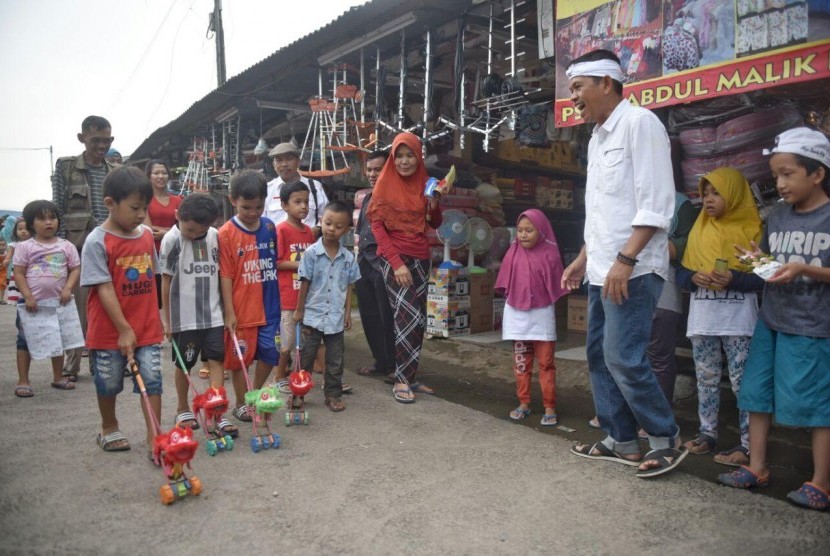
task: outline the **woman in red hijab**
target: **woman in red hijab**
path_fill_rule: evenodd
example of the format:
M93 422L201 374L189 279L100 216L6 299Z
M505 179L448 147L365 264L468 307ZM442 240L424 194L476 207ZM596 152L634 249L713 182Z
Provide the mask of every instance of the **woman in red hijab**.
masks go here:
M378 253L394 318L396 365L393 392L395 399L403 404L415 402L414 392L433 393L431 389L415 381L426 322L427 281L430 265L430 250L426 235L426 226L437 227L441 224L441 215L437 200L424 197L424 186L429 177L423 161L420 139L412 133L404 132L395 137L390 154L380 174L367 212L378 246Z

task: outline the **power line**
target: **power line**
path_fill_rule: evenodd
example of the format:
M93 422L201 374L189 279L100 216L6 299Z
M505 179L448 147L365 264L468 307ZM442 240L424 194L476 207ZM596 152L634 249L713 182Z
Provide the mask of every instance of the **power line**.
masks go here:
M175 6L175 1L171 1L169 8L148 44L135 67L133 69L126 82L117 94L115 100L108 109L107 113L111 113L121 100L124 90L128 87L142 65L149 51L152 47L161 30Z

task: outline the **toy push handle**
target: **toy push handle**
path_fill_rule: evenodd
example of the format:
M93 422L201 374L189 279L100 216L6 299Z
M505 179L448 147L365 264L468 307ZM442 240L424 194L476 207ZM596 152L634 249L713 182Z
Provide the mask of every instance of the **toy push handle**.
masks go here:
M139 369L138 363L132 358L127 364L128 369L135 379L139 387L139 390L143 392L146 391L146 388L141 375Z
M300 322L296 322L295 339L295 346L298 351L301 349L301 328L302 326Z

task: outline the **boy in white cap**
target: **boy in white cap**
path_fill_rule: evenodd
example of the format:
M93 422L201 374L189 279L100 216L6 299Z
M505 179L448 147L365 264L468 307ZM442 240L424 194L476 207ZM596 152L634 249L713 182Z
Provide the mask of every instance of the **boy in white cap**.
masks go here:
M668 232L674 212L675 194L668 135L660 120L649 110L633 106L623 95L623 77L619 60L611 51L597 50L573 60L567 70L572 100L584 119L595 124L589 145L586 199L585 245L577 258L563 273L562 286L577 289L587 277L589 284L589 325L587 341L589 371L599 424L607 437L598 443L573 446L571 453L588 459L609 461L638 467L637 476L643 478L660 476L674 469L689 453L681 447L678 428L671 406L659 386L647 356L653 317L669 267ZM641 461L638 440L638 425L648 433L650 450Z
M766 150L779 194L785 203L769 215L760 245L741 246L740 253L755 260L767 253L782 266L766 282L758 321L754 333L738 399L739 408L749 412L750 464L730 473L718 476L721 483L738 488L765 486L769 480L766 452L772 416L780 425L811 428L814 471L812 479L788 494L788 499L799 506L822 511L830 506L830 141L820 132L802 127L784 132L777 137L775 149Z

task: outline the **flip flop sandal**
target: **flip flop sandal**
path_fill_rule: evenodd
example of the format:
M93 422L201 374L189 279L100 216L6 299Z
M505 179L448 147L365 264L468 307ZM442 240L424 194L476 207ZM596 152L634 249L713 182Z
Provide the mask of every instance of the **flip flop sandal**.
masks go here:
M325 405L330 411L335 412L339 412L344 411L346 407L344 403L338 398L325 398Z
M194 412L189 411L183 411L178 414L175 418L175 425L185 428L188 425L192 430L197 430L201 427L196 419ZM186 425L182 423L186 423L189 422L192 424Z
M395 373L393 372L384 376L384 382L388 384L395 384Z
M354 389L354 387L350 384L346 382L342 382L341 385L341 389L342 393L352 393Z
M738 446L721 452L714 456L714 462L723 465L734 467L738 467L749 464L749 453L748 449L742 446Z
M291 394L290 383L287 379L280 380L274 385L281 394Z
M63 371L62 375L64 379L74 383L78 381L78 375L67 371Z
M571 447L570 452L575 455L592 460L597 460L608 461L630 466L638 466L642 460L630 460L624 457L620 454L608 448L601 442L597 442L594 444L578 445Z
M531 413L531 409L524 409L520 406L510 412L509 417L514 421L519 421L523 420L528 417Z
M24 398L30 398L34 396L33 390L32 390L31 386L25 385L19 385L15 387L14 393L17 397Z
M232 412L233 416L240 421L245 422L250 422L253 420L249 410L248 406L243 405L235 408Z
M198 372L198 376L203 379L208 379L210 373L208 368L206 367L202 367Z
M711 436L704 434L700 434L693 439L687 442L683 445L691 454L700 455L706 454L716 449L716 440Z
M540 424L542 426L556 426L558 423L558 418L556 414L543 414Z
M120 431L115 431L106 435L98 434L96 438L97 443L102 450L106 452L129 451L131 448L124 434ZM120 441L125 441L121 446L113 446Z
M223 418L216 425L223 436L226 435L236 439L239 433L238 428L234 425L227 419Z
M768 485L769 479L769 474L768 472L763 475L757 475L748 466L741 466L740 468L729 473L718 474L718 481L723 484L730 487L742 489L746 489L756 487L764 487Z
M653 478L668 473L677 467L685 458L689 454L689 450L685 449L680 450L670 448L649 451L642 459L642 464L652 460L658 463L657 467L652 467L644 470L639 468L636 475L639 478Z
M399 402L399 403L410 404L415 402L415 398L404 396L407 394L412 395L411 389L407 385L403 388L393 388L392 390L395 400Z
M588 426L595 429L599 429L601 428L599 422L598 417L594 416L596 417L594 417L588 421Z
M379 376L385 374L381 371L379 371L374 367L361 367L357 372L358 375L363 376Z
M788 500L797 505L802 507L819 511L823 511L830 507L830 493L826 492L811 482L806 482L797 490L789 492L787 496Z
M60 382L52 382L51 385L53 388L61 390L75 390L75 383L67 379Z
M411 388L413 392L417 393L431 395L435 394L435 390L419 382L415 382L410 384L410 388Z

